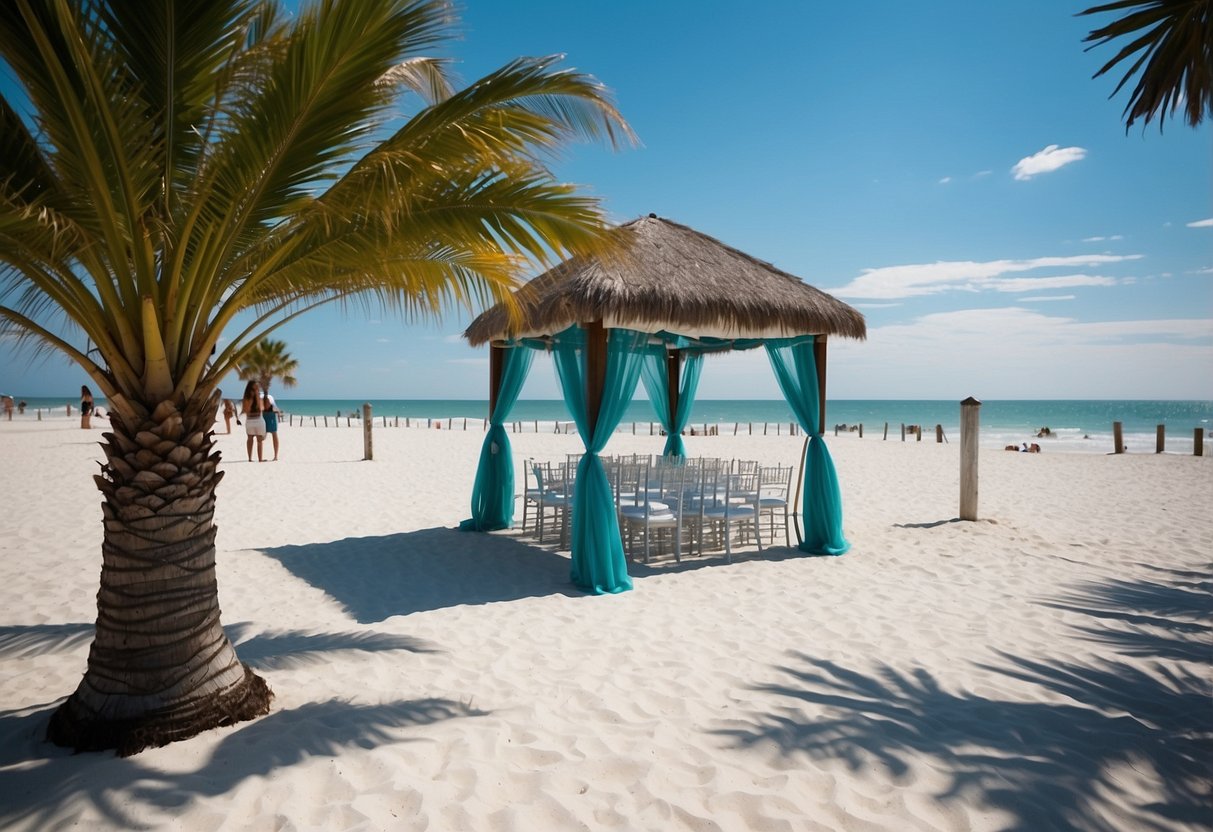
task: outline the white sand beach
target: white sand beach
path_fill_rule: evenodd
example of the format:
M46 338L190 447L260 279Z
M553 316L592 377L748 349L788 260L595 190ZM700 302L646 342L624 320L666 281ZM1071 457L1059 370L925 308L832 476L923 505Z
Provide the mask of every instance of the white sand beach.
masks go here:
M1213 459L1179 455L1023 454L981 451L979 522L958 523L959 445L830 438L842 487L849 554L808 558L779 547L726 565L721 555L632 565L634 592L588 597L568 583L568 557L513 533L477 534L452 529L466 515L482 434L476 431L376 428L373 462L363 462L361 429L283 427L281 462L246 463L243 434L217 437L224 458L217 517L219 578L224 621L241 657L269 682L276 695L269 716L121 760L109 753L73 754L41 739L51 710L79 683L90 643L100 562L99 429L81 431L73 419L0 421L0 826L6 830L87 829L280 830L1189 830L1213 828L1211 792L1213 612ZM687 437L690 454L798 463L800 437ZM557 459L581 448L576 436L513 435L515 458ZM661 452L660 439L620 434L607 452Z

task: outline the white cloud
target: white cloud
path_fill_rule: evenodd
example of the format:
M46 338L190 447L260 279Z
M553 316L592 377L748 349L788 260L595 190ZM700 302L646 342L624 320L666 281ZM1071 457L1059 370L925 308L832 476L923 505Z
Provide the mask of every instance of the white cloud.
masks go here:
M1117 255L1093 254L1067 257L1044 257L1021 260L969 261L943 261L927 264L914 264L867 269L845 286L827 290L838 297L876 299L893 299L934 295L952 291L1030 291L1061 288L1080 285L1112 285L1117 279L1085 275L1042 276L1016 279L1006 278L1007 274L1028 272L1040 269L1106 265L1140 259L1143 255Z
M982 170L975 173L973 177L974 179L986 177L992 175L993 171L988 169Z
M1026 181L1039 174L1055 171L1066 165L1083 159L1087 152L1083 147L1070 147L1062 148L1053 143L1037 153L1022 159L1012 168L1015 180Z
M1188 223L1187 222L1187 227L1194 228L1213 227L1213 217Z
M1086 243L1108 241L1118 241L1123 239L1123 235L1111 235L1109 236L1094 236L1082 239L1082 242Z
M489 358L460 358L458 359L449 359L445 362L448 364L474 366L488 368L489 364Z
M952 180L952 176L945 176L939 180L939 184L949 184Z
M1065 301L1075 300L1076 295L1035 296L1019 298L1019 302L1042 302Z

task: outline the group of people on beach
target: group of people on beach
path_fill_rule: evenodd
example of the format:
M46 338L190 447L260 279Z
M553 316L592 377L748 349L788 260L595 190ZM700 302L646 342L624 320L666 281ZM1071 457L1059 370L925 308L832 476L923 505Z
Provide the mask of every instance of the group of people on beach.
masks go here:
M229 399L224 399L223 410L227 433L231 434L231 420L235 416L237 424L245 426L247 456L251 463L255 444L258 462L265 462L263 444L267 435L271 438L273 451L273 461L277 461L279 456L278 419L275 400L269 392L263 389L258 381L250 379L245 388L238 415L234 403ZM244 417L242 423L240 416Z

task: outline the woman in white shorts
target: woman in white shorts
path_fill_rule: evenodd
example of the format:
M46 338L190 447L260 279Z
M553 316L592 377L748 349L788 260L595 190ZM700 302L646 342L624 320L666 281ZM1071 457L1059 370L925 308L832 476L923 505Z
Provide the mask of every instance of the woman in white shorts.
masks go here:
M258 461L263 462L263 444L266 433L266 427L262 411L262 397L259 382L250 380L246 386L240 412L245 416L245 425L247 437L246 445L248 460L252 462L252 453L255 438L257 451Z

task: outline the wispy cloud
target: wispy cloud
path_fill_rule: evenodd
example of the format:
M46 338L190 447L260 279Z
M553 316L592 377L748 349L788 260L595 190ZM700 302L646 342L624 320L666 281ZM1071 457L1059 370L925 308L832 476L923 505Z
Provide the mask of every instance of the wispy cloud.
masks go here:
M1102 236L1095 236L1084 238L1083 237L1082 242L1087 243L1110 241L1118 241L1123 239L1122 235L1116 234L1118 235Z
M945 176L938 180L939 184L947 184L953 181L951 176Z
M1076 296L1071 294L1071 295L1034 296L1020 298L1019 302L1042 302L1065 301L1075 300Z
M1063 148L1055 144L1046 147L1037 153L1022 159L1011 169L1016 180L1025 181L1030 179L1037 175L1054 171L1066 165L1085 158L1087 151L1080 147L1069 147Z
M1187 227L1194 228L1213 227L1213 217L1204 219L1187 223Z
M1062 257L1045 257L1021 260L969 261L943 261L927 264L914 264L868 269L845 286L828 290L833 294L843 297L888 300L933 295L955 291L973 292L986 291L1016 292L1043 291L1082 286L1109 286L1120 282L1117 278L1084 274L1049 275L1013 278L1006 276L1043 269L1098 266L1140 259L1143 255L1119 255L1094 254Z

